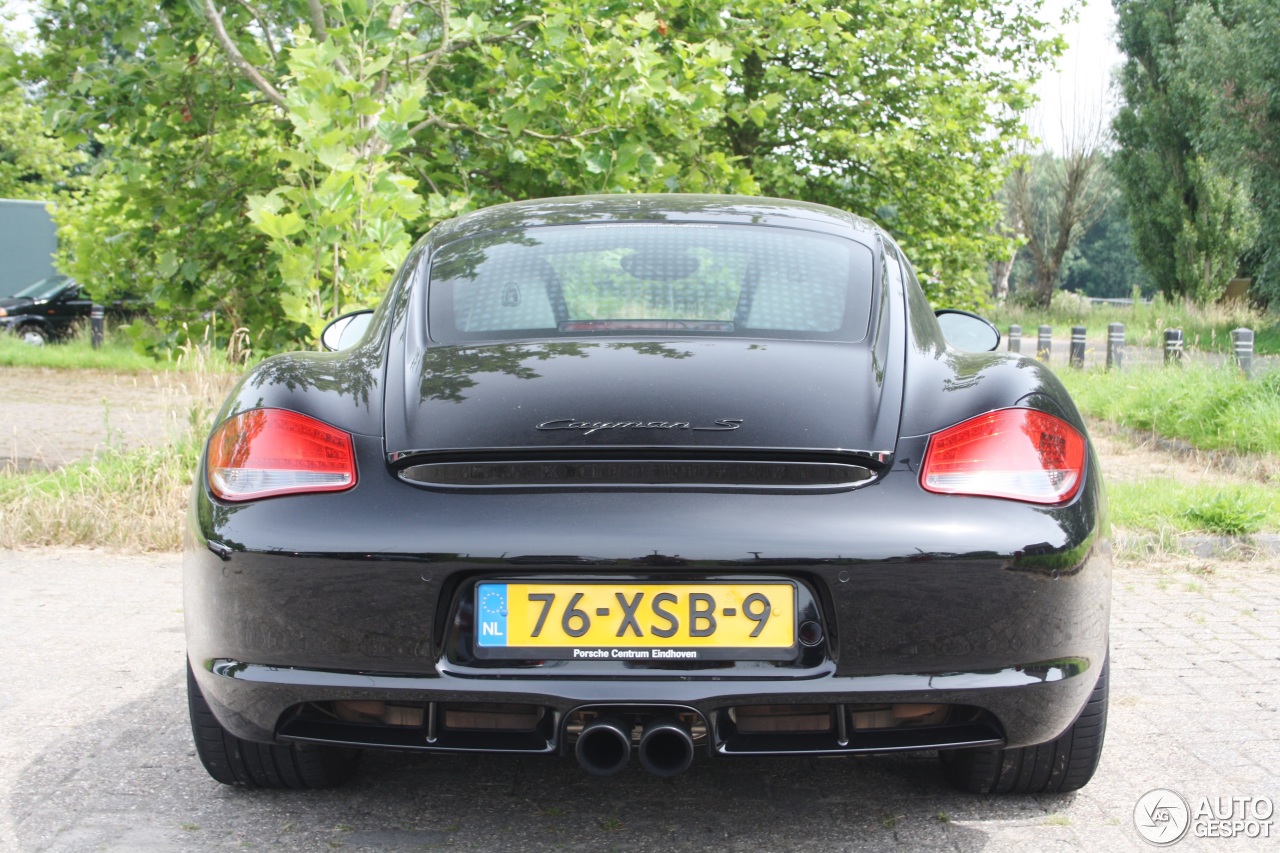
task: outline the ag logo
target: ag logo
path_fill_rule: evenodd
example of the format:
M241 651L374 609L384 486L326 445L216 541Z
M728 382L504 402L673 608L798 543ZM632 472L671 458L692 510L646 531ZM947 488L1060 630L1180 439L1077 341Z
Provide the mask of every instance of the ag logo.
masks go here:
M1138 799L1134 809L1134 822L1137 830L1144 840L1159 846L1171 845L1183 838L1187 832L1190 821L1190 812L1188 804L1181 795L1171 790L1158 788L1150 791Z

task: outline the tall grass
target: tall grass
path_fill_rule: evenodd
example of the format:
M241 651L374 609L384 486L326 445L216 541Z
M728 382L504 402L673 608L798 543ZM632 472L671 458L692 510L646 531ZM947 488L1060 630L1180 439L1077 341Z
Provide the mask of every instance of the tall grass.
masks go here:
M1134 367L1119 371L1057 371L1082 413L1160 436L1186 441L1198 448L1240 454L1280 454L1280 371L1273 371L1259 378L1247 379L1231 366L1216 367L1202 364L1187 364L1181 367Z
M1259 354L1280 354L1280 314L1259 312L1242 303L1197 305L1191 302L1168 300L1160 295L1149 304L1139 303L1130 306L1110 304L1092 305L1089 300L1070 293L1058 292L1049 309L1034 308L1008 301L997 306L986 314L1003 332L1012 324L1022 325L1024 335L1033 334L1037 325L1047 324L1064 333L1073 325L1083 325L1101 332L1112 322L1125 323L1126 344L1162 348L1164 329L1182 328L1186 348L1228 353L1231 348L1231 329L1249 328L1255 331L1255 352Z
M90 546L139 551L175 550L180 546L182 525L191 478L201 445L192 432L177 441L166 446L125 451L111 449L53 472L0 474L0 547L41 546Z
M122 334L105 335L101 349L93 349L89 335L77 334L67 341L35 346L26 343L16 335L0 333L0 367L33 367L62 369L91 368L120 372L133 372L152 371L173 366L154 359L133 349L130 341Z
M178 438L161 446L127 450L109 445L92 457L51 472L0 471L0 547L83 545L135 551L173 551L180 546L192 478L212 414L234 382L235 374L228 371L229 355L200 348L186 348L173 367L194 373L198 381L186 384L195 402L170 394L170 415L178 427Z
M135 349L126 327L107 323L101 347L94 350L88 324L81 323L74 327L67 338L41 345L30 345L16 335L0 332L0 366L64 369L97 369L125 373L160 371L187 371L222 372L239 369L263 356L250 353L248 331L242 327L234 331L225 350L214 349L210 344L216 328L211 324L201 331L193 330L188 333L188 343L178 347L173 357L152 357Z

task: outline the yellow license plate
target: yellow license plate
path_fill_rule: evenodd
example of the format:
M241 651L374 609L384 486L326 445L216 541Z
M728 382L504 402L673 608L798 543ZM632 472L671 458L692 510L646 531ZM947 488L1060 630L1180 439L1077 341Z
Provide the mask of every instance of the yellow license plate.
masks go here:
M656 662L715 660L787 660L796 654L796 588L791 582L622 583L593 582L481 582L476 589L476 656L483 658L519 658Z

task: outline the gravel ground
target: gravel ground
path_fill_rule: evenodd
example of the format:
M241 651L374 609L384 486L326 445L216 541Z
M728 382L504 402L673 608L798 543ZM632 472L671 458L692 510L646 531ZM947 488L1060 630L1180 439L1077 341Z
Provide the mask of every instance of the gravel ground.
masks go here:
M0 369L0 399L5 400L0 413L0 470L15 469L20 471L56 468L110 446L123 449L159 443L178 435L193 404L202 394L202 378L193 374L171 372L123 374L93 370L60 371L43 368L4 367Z

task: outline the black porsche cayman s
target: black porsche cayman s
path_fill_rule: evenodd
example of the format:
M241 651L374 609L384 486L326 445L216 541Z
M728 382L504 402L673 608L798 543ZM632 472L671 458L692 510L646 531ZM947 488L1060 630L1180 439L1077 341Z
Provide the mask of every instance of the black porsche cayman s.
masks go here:
M529 201L482 210L439 225L414 246L377 310L340 317L324 335L332 353L288 353L264 360L244 377L219 414L196 478L184 555L189 699L197 753L215 780L254 787L324 787L345 780L363 748L573 755L586 771L606 776L637 761L656 775L680 774L694 759L936 750L952 783L976 792L1064 792L1086 784L1099 761L1105 724L1111 562L1102 484L1080 415L1058 381L1039 361L997 350L997 330L971 314L932 310L900 247L871 221L818 205L758 198L618 195Z

